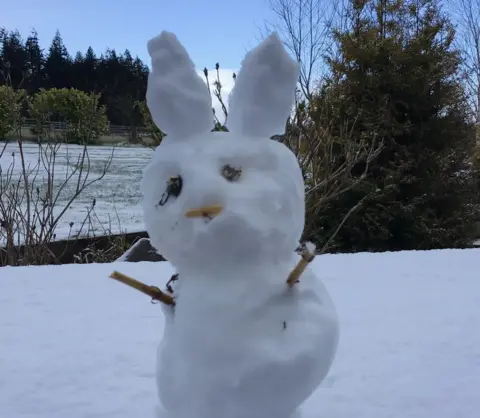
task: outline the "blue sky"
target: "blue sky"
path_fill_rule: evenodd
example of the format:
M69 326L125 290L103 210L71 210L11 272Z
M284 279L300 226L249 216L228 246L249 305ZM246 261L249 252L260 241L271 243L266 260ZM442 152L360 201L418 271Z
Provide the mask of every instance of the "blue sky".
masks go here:
M128 48L133 56L137 55L149 65L149 60L146 48L146 41L164 30L175 32L190 54L196 66L200 69L206 66L210 68L218 61L223 69L237 69L246 51L257 44L264 20L272 17L265 0L96 0L24 0L20 3L6 2L2 5L0 17L0 26L10 30L18 29L25 38L33 28L37 29L42 47L47 49L57 28L59 30L69 51L73 56L77 50L84 52L91 45L97 54L102 52L108 47L123 51Z

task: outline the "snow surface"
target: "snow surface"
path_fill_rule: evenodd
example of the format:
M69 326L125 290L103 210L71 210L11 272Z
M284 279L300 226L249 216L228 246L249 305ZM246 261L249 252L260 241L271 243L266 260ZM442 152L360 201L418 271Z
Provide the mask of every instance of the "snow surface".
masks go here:
M480 285L478 269L480 249L397 253L318 256L312 264L317 274L322 278L336 303L342 327L339 350L331 372L323 384L304 405L305 418L475 418L480 414L480 316L478 308ZM150 304L147 297L107 277L115 269L148 283L163 286L174 271L169 263L119 263L115 264L1 268L0 276L0 418L116 418L153 417L157 400L155 378L156 350L163 331L164 321L160 306ZM291 386L296 383L288 380L284 385Z
M153 150L143 147L121 147L113 148L109 146L89 146L88 150L90 161L90 180L100 175L106 162L112 157L112 163L108 171L103 179L89 186L72 204L60 221L56 230L57 239L62 239L79 232L83 235L92 234L103 234L106 229L114 233L144 231L143 215L140 203L141 197L139 189L139 185L144 167L152 157ZM60 145L56 158L55 171L54 194L61 190L54 215L63 209L74 192L77 179L76 175L61 189L65 179L75 167L79 156L83 150L83 146L73 145ZM43 191L45 187L46 171L42 163L35 178L38 160L42 153L37 144L25 142L23 146L26 166L30 172L30 182ZM21 175L21 164L18 146L17 142L12 142L7 145L4 155L0 159L0 167L5 178L7 171L11 170L13 180L17 182ZM95 217L92 221L92 231L85 225L80 229L92 202L96 198ZM0 230L0 247L4 238ZM75 223L70 230L70 222ZM22 210L27 211L24 204ZM1 192L0 198L5 199Z

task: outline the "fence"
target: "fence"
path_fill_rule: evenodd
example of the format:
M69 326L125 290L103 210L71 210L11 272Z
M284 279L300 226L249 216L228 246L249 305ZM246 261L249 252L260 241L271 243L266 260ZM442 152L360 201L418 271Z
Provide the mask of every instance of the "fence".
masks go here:
M146 139L151 138L151 134L145 127L140 127L117 125L109 125L109 131L100 139L106 142L123 141L134 142L138 142L138 139ZM32 129L37 125L34 119L24 119L20 130L15 135L26 139L32 139L36 136L32 133ZM67 122L50 122L44 126L47 130L53 134L61 134L67 130Z

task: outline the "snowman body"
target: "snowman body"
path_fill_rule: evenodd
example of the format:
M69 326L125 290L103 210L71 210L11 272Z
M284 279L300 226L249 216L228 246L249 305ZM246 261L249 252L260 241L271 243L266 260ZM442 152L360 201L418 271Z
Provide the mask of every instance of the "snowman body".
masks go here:
M285 281L300 257L295 252L303 231L305 209L303 176L295 156L286 146L268 138L283 129L292 106L299 66L287 56L277 36L273 35L246 56L229 101L230 110L228 126L231 132L211 132L211 98L206 86L196 73L188 54L173 34L163 32L160 36L151 40L148 47L153 62L147 92L147 102L154 122L168 134L145 169L141 187L145 224L152 243L175 267L180 277L174 288L175 307L164 306L165 329L158 353L157 379L159 396L167 418L289 418L298 413L298 408L322 382L334 360L339 335L337 313L327 290L311 269L306 270L299 284L289 287ZM211 207L221 208L213 214Z
M169 415L178 418L262 418L266 417L289 418L320 384L328 372L335 354L338 338L337 318L331 299L320 281L309 270L302 277L302 286L286 289L278 285L278 278L289 274L296 261L294 257L274 268L268 266L231 273L229 277L204 277L183 275L177 305L167 324L166 337L160 347L157 378L160 398ZM209 283L212 290L207 292L196 283ZM238 285L245 279L252 282L250 288ZM198 303L200 294L202 303Z

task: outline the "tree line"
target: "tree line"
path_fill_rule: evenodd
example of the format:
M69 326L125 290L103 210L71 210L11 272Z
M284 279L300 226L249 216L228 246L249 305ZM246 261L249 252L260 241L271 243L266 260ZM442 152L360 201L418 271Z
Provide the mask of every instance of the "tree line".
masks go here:
M33 30L25 40L17 30L8 30L4 27L0 32L0 69L3 73L0 77L0 86L7 83L6 76L8 72L10 86L16 89L22 89L31 96L43 89L75 89L80 91L99 95L99 104L105 107L107 119L111 124L126 125L134 125L138 123L139 114L135 109L135 103L144 101L145 97L148 73L148 68L138 56L134 57L127 49L122 54L113 49L108 49L98 57L90 46L85 52L78 51L75 55L71 55L64 43L58 30L55 35L48 50L42 50L37 32Z

